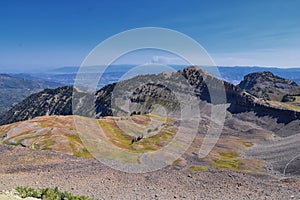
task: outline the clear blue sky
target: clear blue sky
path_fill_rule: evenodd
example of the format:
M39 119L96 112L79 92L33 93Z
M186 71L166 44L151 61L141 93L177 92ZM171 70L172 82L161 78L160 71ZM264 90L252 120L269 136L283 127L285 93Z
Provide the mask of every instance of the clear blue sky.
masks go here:
M85 57L98 43L115 34L133 28L149 26L169 28L179 31L195 39L207 50L218 65L256 65L265 66L300 67L300 1L294 0L285 1L281 0L236 0L202 1L198 0L192 1L161 0L141 1L128 0L124 1L62 0L41 1L25 0L1 0L0 5L0 68L44 68L76 65L80 65Z

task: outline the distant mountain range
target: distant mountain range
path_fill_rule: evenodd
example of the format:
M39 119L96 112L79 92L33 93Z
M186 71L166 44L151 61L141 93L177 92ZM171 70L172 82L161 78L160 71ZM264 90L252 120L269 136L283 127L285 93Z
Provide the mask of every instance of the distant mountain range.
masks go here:
M228 67L220 66L218 67L221 77L221 79L236 85L242 81L244 76L250 73L258 72L269 71L273 73L278 76L300 83L300 68L279 68L257 67L248 67L244 66ZM55 82L59 83L63 85L73 85L76 78L76 75L80 67L72 66L68 67L63 67L44 72L34 73L24 73L14 74L10 73L11 76L20 78L24 78L30 80L43 80ZM108 67L103 75L101 80L98 85L99 89L104 86L114 82L118 82L121 77L127 72L131 70L136 66L132 65L114 65ZM95 73L99 68L105 68L100 66L98 67L88 67L88 72ZM188 66L176 65L171 66L175 70L181 70ZM209 72L209 67L202 67Z

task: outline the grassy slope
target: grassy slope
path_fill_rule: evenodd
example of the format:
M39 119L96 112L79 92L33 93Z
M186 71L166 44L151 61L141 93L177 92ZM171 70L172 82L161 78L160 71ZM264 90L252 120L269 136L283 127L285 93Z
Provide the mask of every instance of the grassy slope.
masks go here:
M93 154L98 158L109 158L131 163L139 163L139 158L143 153L155 151L167 145L173 138L176 135L177 129L172 119L163 117L156 115L136 115L129 117L107 117L97 120L103 131L103 135L97 134L102 143L96 143L94 150L101 153ZM27 121L14 123L0 127L0 142L4 144L17 145L24 145L34 149L43 150L52 150L80 157L88 158L93 157L83 143L76 130L73 116L50 116L48 117L40 117ZM211 169L227 169L237 171L260 171L260 161L252 159L242 158L241 154L244 150L252 147L254 143L246 138L242 138L230 136L225 136L220 138L218 143L210 154L204 160L207 166L197 165L190 166L190 171L205 171ZM184 160L185 166L189 166L188 162L181 158L173 162L173 166L180 165ZM137 142L131 144L132 139L143 134L144 138ZM196 136L196 143L202 142L203 135ZM192 151L198 151L191 146ZM111 149L112 144L117 148ZM82 121L89 120L82 117Z

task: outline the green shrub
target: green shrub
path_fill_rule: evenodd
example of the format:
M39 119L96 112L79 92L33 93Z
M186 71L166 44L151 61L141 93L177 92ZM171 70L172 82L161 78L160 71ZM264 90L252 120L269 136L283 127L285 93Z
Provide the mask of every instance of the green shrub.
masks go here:
M237 171L241 170L242 164L238 157L238 154L235 152L221 152L218 154L222 157L219 159L217 159L213 160L213 164L216 169L228 169Z
M176 159L178 160L173 161L172 166L175 166L180 163L180 159Z
M254 144L251 142L243 142L243 145L247 147L252 147Z
M22 198L31 197L38 198L44 200L92 200L92 199L86 196L82 196L74 195L68 192L60 192L57 187L53 189L51 188L47 188L38 190L27 187L17 187L16 190Z
M207 171L210 169L206 166L203 166L199 165L197 166L193 166L189 167L189 171L190 170L194 172L201 171Z

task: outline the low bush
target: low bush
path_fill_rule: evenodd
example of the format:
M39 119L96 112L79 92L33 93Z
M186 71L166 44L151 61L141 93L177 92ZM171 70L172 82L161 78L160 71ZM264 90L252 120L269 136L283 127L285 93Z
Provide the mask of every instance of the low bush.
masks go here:
M20 197L25 198L29 197L38 198L44 200L92 200L92 199L86 196L82 196L74 195L68 192L63 192L59 191L57 187L53 189L51 188L39 189L35 189L27 187L17 187L16 190L19 194Z
M194 172L201 171L207 171L210 169L206 166L202 166L198 165L200 166L192 166L188 169Z

